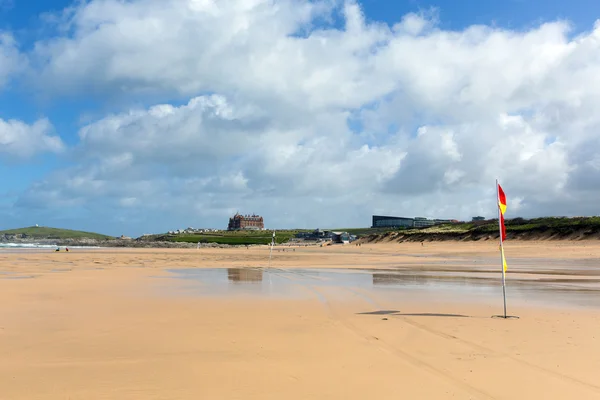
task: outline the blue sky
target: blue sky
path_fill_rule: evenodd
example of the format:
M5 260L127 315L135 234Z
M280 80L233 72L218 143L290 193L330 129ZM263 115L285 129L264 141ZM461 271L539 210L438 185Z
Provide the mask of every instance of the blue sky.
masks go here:
M415 0L397 1L365 0L363 4L367 15L374 20L384 20L390 22L398 19L406 13L421 10L438 9L441 27L446 29L459 30L467 26L475 24L493 25L518 30L558 19L567 19L574 23L574 30L587 30L591 28L600 10L600 4L592 0L576 0L572 1L552 0L513 0L495 1L491 0L477 1L446 0L430 1Z
M51 87L54 82L42 82L32 77L52 80L52 71L45 76L40 73L46 67L36 62L35 43L56 40L61 34L48 20L48 12L57 15L65 8L74 5L83 8L87 5L59 0L41 2L0 0L0 31L13 35L22 57L29 60L33 68L28 75L11 74L4 87L0 87L0 120L17 120L29 125L42 118L47 118L53 127L46 134L60 137L64 151L40 151L30 157L16 157L0 152L0 172L3 177L0 206L0 229L32 224L39 220L44 224L99 231L117 235L123 233L133 235L190 225L219 227L226 212L215 205L213 193L203 192L204 200L215 207L214 214L202 209L191 217L180 213L155 215L161 207L143 210L124 207L109 214L115 219L107 219L105 210L114 203L102 201L106 192L95 192L93 200L62 186L60 180L86 168L96 171L98 165L93 164L95 142L82 145L78 133L82 127L112 114L121 114L165 103L178 107L186 104L191 98L205 94L210 84L203 83L197 88L186 84L171 87L169 82L144 81L154 89L137 91L124 88L133 81L99 81L101 90L76 90L73 96ZM399 1L364 0L359 2L367 23L384 22L393 25L409 13L430 12L433 8L438 18L437 28L443 31L459 31L476 24L492 26L505 31L521 33L536 29L542 23L568 19L573 25L571 35L592 31L596 15L600 15L600 3L589 0L573 0L569 2L554 0L462 1L454 0L422 1L417 0ZM31 189L43 181L60 191L60 196L81 196L79 204L68 206L65 201L51 205L28 208L32 202L23 200L27 192L32 197L42 198ZM371 210L363 204L347 211L352 218L349 222L343 217L326 219L326 223L344 226L350 224L369 225ZM402 129L402 122L387 114L386 135L376 140L370 139L360 144L373 147L402 142L390 131ZM442 209L433 205L427 209L380 205L387 213L402 212L413 214ZM245 192L238 200L223 208L230 209L259 204L263 201ZM390 108L399 97L387 95L375 97L362 104L366 107L383 102ZM249 97L245 89L233 85L222 90L227 96L237 93L248 103ZM368 123L364 121L349 122L349 130L358 133L370 129ZM281 224L314 225L319 221L289 220L281 217ZM120 198L121 204L133 204L135 196L131 194ZM138 171L134 182L141 183L151 179ZM77 88L84 80L69 82L69 75L60 77ZM232 172L233 165L222 165L217 169ZM245 176L255 176L252 171L240 167ZM412 125L404 129L414 130L409 137L416 137L416 128ZM406 92L399 82L394 90ZM86 79L93 81L98 75L97 71ZM202 48L190 48L189 52L202 52ZM105 158L115 153L108 152L97 157ZM217 93L222 84L207 92ZM164 140L168 144L172 137L165 135ZM345 202L343 190L338 199ZM355 113L364 108L353 106ZM162 162L158 156L152 162ZM276 126L287 126L287 121ZM306 137L298 142L304 145ZM167 164L167 170L176 164ZM257 95L262 89L254 88ZM76 63L86 61L80 57ZM144 2L132 1L142 6ZM383 112L383 107L373 112ZM53 178L57 173L63 178ZM421 111L417 110L412 115L418 115ZM204 176L206 182L212 176ZM397 198L391 201L401 204ZM122 185L116 181L112 185Z

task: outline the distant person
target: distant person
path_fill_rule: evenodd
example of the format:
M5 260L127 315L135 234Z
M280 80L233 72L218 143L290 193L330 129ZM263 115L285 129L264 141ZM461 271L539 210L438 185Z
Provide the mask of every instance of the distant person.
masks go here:
M68 252L69 251L68 247L64 249L66 250L64 251Z

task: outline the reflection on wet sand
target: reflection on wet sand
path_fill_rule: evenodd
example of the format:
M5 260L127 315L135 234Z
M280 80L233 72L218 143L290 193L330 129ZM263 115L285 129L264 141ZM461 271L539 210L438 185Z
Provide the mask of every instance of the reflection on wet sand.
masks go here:
M187 269L171 270L178 278L191 279L203 283L196 290L199 295L227 295L232 293L245 294L256 294L268 296L286 296L313 293L313 288L339 290L348 290L351 294L355 288L370 291L380 296L389 297L407 296L411 298L422 295L426 297L435 294L436 298L465 299L476 301L484 301L498 298L500 287L500 280L488 274L459 274L443 272L429 272L404 270L379 272L374 270L358 269L284 269L236 268L215 268L213 269ZM540 302L544 304L571 304L600 307L600 298L596 295L600 289L598 282L573 280L566 282L554 279L534 280L514 277L509 280L508 291L511 301L532 302Z
M263 278L263 272L261 269L241 268L228 268L227 271L229 281L235 283L258 283L262 282Z
M468 286L486 284L491 284L495 280L491 277L471 276L451 274L429 274L417 272L404 272L398 273L372 273L372 285L416 286L437 285L444 283L450 283L454 286Z

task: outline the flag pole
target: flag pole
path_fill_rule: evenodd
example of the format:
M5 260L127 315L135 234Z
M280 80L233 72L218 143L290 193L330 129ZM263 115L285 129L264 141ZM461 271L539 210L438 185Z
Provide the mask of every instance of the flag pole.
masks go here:
M271 276L270 272L271 264L272 253L274 245L275 239L275 231L274 229L272 236L271 245L270 247L269 260L267 272L269 276L269 280L271 286L272 285Z
M504 258L502 234L503 233L501 224L501 220L502 216L500 207L499 186L497 178L496 181L496 193L497 197L498 219L499 237L500 257L500 261L502 273L502 284L503 294L504 314L504 318L507 319L506 302L506 285L504 265Z
M270 268L271 266L271 262L272 252L274 244L275 238L275 231L273 231L273 233L271 243L269 257L269 263L268 267Z

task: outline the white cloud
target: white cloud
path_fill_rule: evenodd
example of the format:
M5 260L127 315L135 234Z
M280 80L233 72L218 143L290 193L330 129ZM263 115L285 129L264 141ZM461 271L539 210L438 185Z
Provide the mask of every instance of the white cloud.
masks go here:
M393 26L365 21L359 6L353 2L311 2L300 0L209 1L139 0L130 2L93 0L70 9L61 17L68 35L38 42L31 56L42 88L56 94L116 95L123 101L144 93L168 99L185 97L192 100L181 106L164 104L118 112L92 122L80 129L80 165L37 184L20 201L31 205L47 191L50 199L80 199L80 205L106 198L117 207L160 209L167 213L192 212L204 218L222 218L233 210L250 208L282 219L280 225L336 223L365 225L372 212L466 218L476 214L494 216L494 179L499 178L520 214L597 213L592 197L600 195L598 164L600 118L595 108L600 98L600 23L578 37L570 37L567 22L548 23L523 32L475 25L458 32L439 29L436 15L409 14ZM322 24L340 9L346 21L342 29Z
M393 175L401 158L390 148L385 149L363 145L355 148L351 147L352 134L345 128L345 113L316 115L308 127L275 115L270 117L262 108L248 104L231 104L224 96L197 96L181 107L161 105L109 116L84 127L79 132L81 140L77 153L85 157L79 166L56 174L48 180L35 186L23 200L28 206L35 202L58 201L54 196L57 187L63 189L65 199L85 201L105 197L123 206L132 204L128 199L145 197L144 206L151 208L163 208L175 203L194 204L209 204L204 210L243 207L244 195L250 198L279 197L307 197L318 193L322 196L342 196L382 182ZM39 194L48 191L49 197Z
M64 145L59 136L53 135L53 127L47 119L41 119L30 125L24 122L17 120L6 120L0 119L0 157L19 158L28 158L36 154L46 152L61 153L64 149Z
M0 89L6 85L11 76L21 72L21 71L26 65L26 57L19 52L16 42L11 34L0 31ZM3 6L0 2L0 8Z

